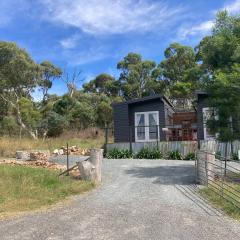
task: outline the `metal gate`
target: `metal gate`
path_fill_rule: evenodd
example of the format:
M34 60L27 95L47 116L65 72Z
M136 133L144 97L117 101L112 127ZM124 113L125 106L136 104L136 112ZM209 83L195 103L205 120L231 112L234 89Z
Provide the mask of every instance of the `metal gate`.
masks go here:
M235 161L229 158L220 156L210 152L199 150L196 155L197 155L196 160L196 178L197 182L201 184L206 186L212 193L218 195L219 197L232 204L240 210L240 161Z

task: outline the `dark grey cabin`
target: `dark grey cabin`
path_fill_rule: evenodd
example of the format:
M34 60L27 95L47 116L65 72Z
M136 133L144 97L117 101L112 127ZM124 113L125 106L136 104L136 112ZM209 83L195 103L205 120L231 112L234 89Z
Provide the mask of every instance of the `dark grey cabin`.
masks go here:
M113 104L114 120L114 137L116 143L123 142L141 142L162 141L166 140L166 136L164 130L165 126L172 124L172 116L174 112L173 106L165 96L161 95L153 95L155 96L144 97L144 98L132 100L121 103L117 103Z

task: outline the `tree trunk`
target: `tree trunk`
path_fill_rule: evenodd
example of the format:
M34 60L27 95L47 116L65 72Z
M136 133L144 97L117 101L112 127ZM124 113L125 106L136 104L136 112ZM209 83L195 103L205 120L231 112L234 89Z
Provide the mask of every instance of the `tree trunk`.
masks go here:
M32 138L36 140L37 139L37 135L23 123L21 116L21 113L19 107L19 98L17 94L15 93L16 98L16 102L14 102L4 97L4 95L0 95L1 98L8 103L9 103L13 106L12 107L16 109L17 119L17 121L20 126L20 128L26 130Z
M19 139L22 139L22 127L20 125L19 135Z
M17 122L19 123L20 127L21 128L27 131L31 137L35 140L37 139L37 135L23 123L21 116L21 114L18 103L17 102L15 107L17 111L16 110L17 116Z

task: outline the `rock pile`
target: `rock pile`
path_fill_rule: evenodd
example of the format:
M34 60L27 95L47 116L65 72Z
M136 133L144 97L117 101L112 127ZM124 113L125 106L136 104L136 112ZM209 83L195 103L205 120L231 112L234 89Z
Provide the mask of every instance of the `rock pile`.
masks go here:
M48 161L50 157L50 152L48 151L32 151L34 152L30 152L30 160L35 161L39 161L37 160L44 161Z
M66 170L66 166L54 163L44 160L37 160L31 161L33 160L23 161L21 159L21 161L13 159L4 159L0 161L0 164L20 165L36 167L41 167L55 170L59 170L63 171Z
M90 154L90 150L88 149L82 149L76 146L72 146L68 148L68 154L71 155L77 155L88 156ZM67 147L65 146L63 146L59 149L55 149L53 152L54 155L67 155Z
M30 161L36 166L46 168L57 170L66 170L66 166L62 165L47 161L39 160L35 161Z
M26 151L17 151L16 154L16 159L20 161L20 160L25 161L31 160L34 161L41 160L48 161L50 157L50 151L46 150L30 150Z

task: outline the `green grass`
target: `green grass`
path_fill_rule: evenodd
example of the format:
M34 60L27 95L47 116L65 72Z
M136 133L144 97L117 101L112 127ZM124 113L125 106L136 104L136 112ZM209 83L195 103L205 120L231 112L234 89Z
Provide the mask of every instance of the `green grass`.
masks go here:
M58 171L49 170L40 168L35 168L20 166L0 165L0 217L1 217L26 211L38 209L42 207L51 205L56 203L62 200L71 195L73 195L88 191L94 187L92 183L84 181L75 180L68 177L58 177Z
M215 206L219 208L225 212L228 215L236 219L240 220L240 209L235 206L231 203L223 198L218 194L215 192L218 190L212 190L213 189L210 185L209 187L206 187L200 190L200 194L207 199ZM240 185L238 184L230 184L232 188L239 190L240 192ZM215 186L219 189L218 191L221 193L220 186L219 188L216 184ZM224 193L228 194L230 193L225 190ZM224 197L230 199L230 198L225 195L224 196ZM239 196L238 201L240 201L240 193ZM236 197L232 195L232 197L236 198ZM228 189L232 191L230 188ZM220 184L222 183L217 183Z

